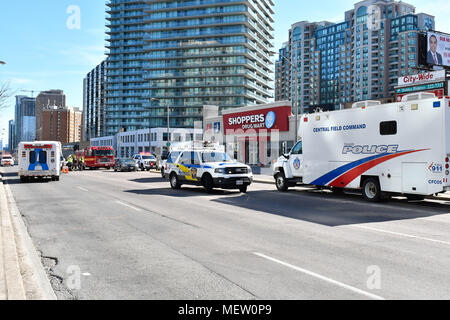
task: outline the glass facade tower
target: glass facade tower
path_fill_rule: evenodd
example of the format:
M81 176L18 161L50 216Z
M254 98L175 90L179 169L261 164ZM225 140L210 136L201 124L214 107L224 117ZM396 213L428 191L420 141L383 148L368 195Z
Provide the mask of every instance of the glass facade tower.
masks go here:
M134 33L136 38L131 41L109 39L110 59L107 75L107 134L115 134L121 127L129 131L144 128L167 127L167 110L170 116L170 127L193 127L195 121L202 121L202 105L217 105L224 109L249 105L267 103L273 94L271 53L273 49L273 0L192 0L138 1L110 0L109 5L111 9L110 30L117 29L118 37L123 37L130 33ZM128 47L133 53L123 53ZM130 18L123 16L128 13ZM133 22L127 21L132 18Z
M107 26L109 29L107 32L107 47L108 63L106 79L105 94L106 117L105 122L105 135L113 135L121 130L131 131L146 127L145 112L142 107L143 98L142 98L145 88L142 72L144 37L144 7L147 1L141 0L107 0Z

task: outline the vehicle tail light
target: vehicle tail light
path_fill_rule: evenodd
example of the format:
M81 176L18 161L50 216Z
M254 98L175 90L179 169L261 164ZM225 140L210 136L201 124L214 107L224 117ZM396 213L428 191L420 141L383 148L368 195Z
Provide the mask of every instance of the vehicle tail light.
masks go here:
M450 165L449 166L450 159L450 155L446 155L448 156L445 159L445 164L446 162L445 167L446 168L445 175L447 175L447 177L450 173L449 169Z

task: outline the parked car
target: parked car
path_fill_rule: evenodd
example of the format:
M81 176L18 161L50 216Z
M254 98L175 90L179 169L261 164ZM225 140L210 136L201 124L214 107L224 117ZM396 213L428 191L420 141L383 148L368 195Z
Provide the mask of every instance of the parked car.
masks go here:
M120 172L124 171L128 171L128 172L132 171L136 171L138 170L138 166L134 160L132 159L116 159L114 166L114 170L115 172L120 171Z

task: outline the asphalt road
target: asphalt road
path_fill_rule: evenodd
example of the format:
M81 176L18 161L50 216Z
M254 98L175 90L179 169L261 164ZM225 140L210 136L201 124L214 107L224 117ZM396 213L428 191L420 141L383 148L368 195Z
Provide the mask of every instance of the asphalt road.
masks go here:
M5 169L4 177L11 189L37 248L41 253L54 289L59 299L450 299L450 202L436 201L408 202L401 198L378 204L367 203L358 195L334 195L328 192L295 190L280 194L273 185L256 183L251 186L247 194L219 190L210 195L201 188L187 186L177 191L170 189L168 182L149 172L117 173L110 171L94 171L76 172L62 177L60 182L37 182L20 184L14 168Z

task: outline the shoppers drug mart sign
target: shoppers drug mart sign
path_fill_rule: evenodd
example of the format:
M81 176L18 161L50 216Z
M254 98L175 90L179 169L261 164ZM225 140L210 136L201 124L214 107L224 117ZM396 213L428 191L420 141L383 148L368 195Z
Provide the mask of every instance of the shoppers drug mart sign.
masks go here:
M279 107L255 110L245 112L228 114L224 114L223 118L225 133L229 130L254 130L257 132L260 130L265 130L272 131L270 130L289 131L289 117L291 114L291 106L282 106L284 107Z

